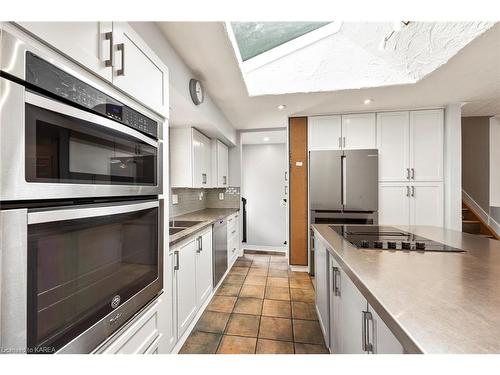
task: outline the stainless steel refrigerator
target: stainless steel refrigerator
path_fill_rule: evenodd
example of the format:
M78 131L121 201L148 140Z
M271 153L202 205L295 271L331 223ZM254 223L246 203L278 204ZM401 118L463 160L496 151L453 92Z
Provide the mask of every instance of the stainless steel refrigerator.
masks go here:
M309 191L310 223L351 224L378 224L378 149L364 149L364 150L314 151L309 152ZM309 257L311 273L314 273L314 241L311 236L310 256Z

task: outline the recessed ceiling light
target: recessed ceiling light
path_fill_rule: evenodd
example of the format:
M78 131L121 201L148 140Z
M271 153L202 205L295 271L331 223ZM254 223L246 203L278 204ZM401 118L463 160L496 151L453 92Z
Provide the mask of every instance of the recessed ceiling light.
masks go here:
M264 137L263 140L264 142L268 142L269 141L269 137Z
M364 102L364 104L368 104L372 103L373 100L371 99L365 99Z
M277 106L277 109L282 110L286 108L286 105L282 104L281 104Z

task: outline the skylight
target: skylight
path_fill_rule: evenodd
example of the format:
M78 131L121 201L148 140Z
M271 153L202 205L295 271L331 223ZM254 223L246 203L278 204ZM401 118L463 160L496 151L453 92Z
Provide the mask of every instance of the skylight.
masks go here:
M331 22L232 22L231 25L241 57L242 61L246 61L252 58L310 32L318 29L330 23Z

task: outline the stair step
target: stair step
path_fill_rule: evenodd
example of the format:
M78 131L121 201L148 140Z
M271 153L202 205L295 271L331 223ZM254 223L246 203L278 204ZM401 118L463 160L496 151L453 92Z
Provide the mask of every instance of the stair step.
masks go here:
M463 220L462 223L465 224L480 224L481 222L477 220Z
M495 237L491 235L485 234L479 234L478 236L485 238L487 238L494 239Z

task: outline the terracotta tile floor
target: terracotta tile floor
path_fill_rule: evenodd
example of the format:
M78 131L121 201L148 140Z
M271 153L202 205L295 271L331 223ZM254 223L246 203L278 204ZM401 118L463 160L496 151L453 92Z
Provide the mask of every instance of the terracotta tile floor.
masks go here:
M289 271L285 257L265 254L246 254L237 260L215 295L207 307L180 352L184 354L323 354L328 353L318 321L314 305L314 292L312 280L307 273Z

